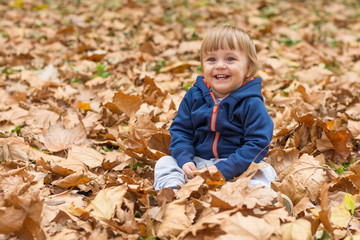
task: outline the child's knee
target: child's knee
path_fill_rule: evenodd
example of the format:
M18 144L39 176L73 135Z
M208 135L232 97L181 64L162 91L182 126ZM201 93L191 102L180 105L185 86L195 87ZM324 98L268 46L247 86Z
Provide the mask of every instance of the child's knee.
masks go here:
M167 168L171 166L177 165L177 163L175 159L171 156L164 156L162 157L156 162L154 171L161 170L159 169Z

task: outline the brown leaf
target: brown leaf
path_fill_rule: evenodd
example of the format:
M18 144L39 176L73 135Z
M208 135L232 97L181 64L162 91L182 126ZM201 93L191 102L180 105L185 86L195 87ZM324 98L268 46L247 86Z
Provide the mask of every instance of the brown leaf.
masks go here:
M89 178L87 174L83 172L76 172L72 174L65 177L65 178L58 180L52 182L53 185L63 188L68 188L78 186L78 185L87 183L93 179Z
M164 214L162 223L157 227L156 232L159 238L166 238L172 236L176 236L183 231L190 227L193 219L189 219L189 218L186 213L186 206L185 208L186 199L184 198L172 202L166 205L165 206Z
M241 236L241 239L249 240L268 239L270 238L274 231L274 227L261 218L257 218L252 216L243 216L239 211L224 221L221 224L221 228L226 234L219 236L218 240L219 239L235 239Z
M190 61L180 62L176 62L173 64L169 66L165 67L160 70L160 72L164 73L165 72L176 72L174 73L182 72L187 68L189 68L191 66L199 66L200 64L200 62L192 60L188 60Z
M129 124L130 133L131 133L135 140L136 139L142 139L145 144L146 144L153 134L158 133L158 130L156 126L152 121L150 116L148 114L144 115L137 116L130 119Z
M332 157L332 158L335 162L339 162L341 163L345 161L350 153L351 145L349 134L345 131L343 130L339 131L333 130L329 130L328 126L323 122L319 121L316 125L322 128L322 129L333 146L332 148L336 151L335 152Z
M106 170L111 170L111 169L120 171L131 164L129 163L134 164L134 160L124 153L122 152L118 152L113 151L109 152L106 152L105 155L105 159L104 159L102 164L102 168Z
M127 187L126 185L122 185L120 186L108 188L102 190L98 193L93 201L87 206L86 210L90 212L92 216L98 217L101 219L110 219L114 216L115 212L116 206L121 206L124 197L127 191Z
M298 161L295 162L278 176L277 181L273 182L275 190L281 192L290 197L295 206L303 197L307 196L313 201L317 201L320 196L320 191L324 183L330 182L330 180L325 169L323 169L319 162L313 157L306 154L303 154Z
M157 196L158 204L158 206L162 206L164 204L169 203L174 199L175 195L174 190L171 188L162 188Z
M348 128L352 135L354 139L360 140L360 121L355 121L349 120L348 123Z
M293 214L295 216L302 212L306 211L307 209L311 209L315 208L314 204L312 203L308 197L305 197L301 199L299 203L295 206L294 205Z
M161 131L161 132L153 134L151 136L147 144L149 148L157 150L162 152L165 154L170 155L169 146L171 137L168 131Z
M360 119L360 104L358 103L351 106L347 109L345 113L352 119L355 120L359 121Z
M3 234L8 234L21 230L22 227L27 214L23 209L17 209L13 206L5 208L4 207L0 208L0 233Z
M2 150L0 147L0 162L6 161L5 162L5 164L13 168L15 168L18 166L25 166L29 164L28 159L28 157L26 153L12 145L4 144L2 146Z
M176 194L176 196L180 199L186 198L190 197L191 193L199 190L200 186L206 181L202 178L203 177L197 176L188 181L186 184L182 186Z
M64 127L64 123L62 121L58 120L55 124L50 126L47 130L45 134L40 136L40 140L45 146L49 151L57 152L66 149L70 148L75 145L80 145L86 143L87 139L87 135L86 130L82 123L77 124L74 128L68 130Z
M104 156L97 151L91 148L87 147L82 147L74 146L69 150L67 161L81 162L88 166L91 169L98 167L101 167L103 162Z
M132 117L140 108L141 103L141 99L139 97L135 96L131 96L127 95L121 91L117 91L113 99L113 102L120 111L125 113L128 117Z
M279 175L282 172L299 159L299 152L298 150L294 148L288 149L280 149L276 148L278 149L272 149L269 153L269 155L271 159L271 165Z
M222 230L217 228L221 227L222 222L230 217L231 211L224 211L216 214L211 208L208 208L211 213L208 214L199 219L196 223L192 225L179 234L179 239L195 239L199 236L204 236L204 240L207 237L216 237L220 235L226 233ZM194 236L193 238L191 237Z

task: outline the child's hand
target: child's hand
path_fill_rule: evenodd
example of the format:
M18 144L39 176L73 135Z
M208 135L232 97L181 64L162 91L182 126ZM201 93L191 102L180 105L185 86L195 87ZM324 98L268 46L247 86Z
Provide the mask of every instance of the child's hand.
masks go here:
M189 162L185 163L182 167L182 169L190 180L192 178L195 176L193 172L196 171L197 171L197 169L194 163L195 162Z

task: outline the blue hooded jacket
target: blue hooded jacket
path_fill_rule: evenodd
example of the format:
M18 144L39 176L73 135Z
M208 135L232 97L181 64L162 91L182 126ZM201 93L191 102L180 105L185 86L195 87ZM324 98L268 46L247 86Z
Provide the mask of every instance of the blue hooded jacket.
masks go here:
M245 84L235 91L225 97L220 103L216 103L216 99L210 89L203 76L198 76L194 85L185 95L179 107L178 112L170 128L171 139L170 148L171 155L176 159L181 168L186 162L193 161L194 155L205 159L218 158L226 158L226 161L220 161L214 165L219 169L227 181L239 175L245 171L253 161L257 163L261 161L267 154L272 137L273 131L273 123L264 105L261 90L261 78L255 78Z

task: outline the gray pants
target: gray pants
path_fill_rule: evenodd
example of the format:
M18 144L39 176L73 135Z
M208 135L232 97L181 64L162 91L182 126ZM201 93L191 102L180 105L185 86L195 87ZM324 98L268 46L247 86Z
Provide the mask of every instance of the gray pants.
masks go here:
M179 185L183 185L186 183L184 171L180 168L176 160L171 156L164 156L158 160L155 166L154 173L154 190L160 190L163 188L167 188L180 189ZM270 164L265 168L260 168L250 181L249 185L251 187L259 184L264 186L267 188L271 188L271 181L274 181L276 179L277 175L275 171ZM211 166L220 161L227 160L223 158L219 159L212 159L208 160L198 157L194 157L197 169L200 169ZM260 163L266 163L261 161Z

